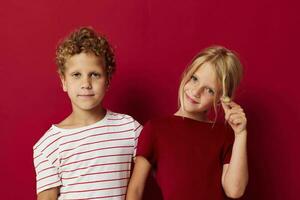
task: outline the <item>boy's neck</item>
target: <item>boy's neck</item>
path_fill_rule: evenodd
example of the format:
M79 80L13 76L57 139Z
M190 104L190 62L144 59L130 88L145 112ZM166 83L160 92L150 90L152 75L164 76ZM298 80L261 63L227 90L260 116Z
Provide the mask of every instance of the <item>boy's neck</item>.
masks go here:
M103 107L100 108L96 110L90 111L81 111L83 110L77 111L72 110L74 111L71 114L74 119L78 120L78 122L81 122L85 124L88 123L94 123L100 120L105 117L106 111Z
M85 110L73 109L72 113L64 120L58 125L62 128L76 128L90 125L95 123L99 121L105 117L107 111L101 106L99 107L97 107L92 110L88 110L88 111Z

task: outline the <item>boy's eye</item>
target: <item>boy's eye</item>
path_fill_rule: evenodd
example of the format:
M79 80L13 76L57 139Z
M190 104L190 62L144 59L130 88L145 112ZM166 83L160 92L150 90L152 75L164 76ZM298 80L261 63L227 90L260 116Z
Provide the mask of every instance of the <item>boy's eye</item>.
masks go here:
M96 78L100 78L101 76L101 74L99 73L93 72L95 73L91 73L91 77Z
M73 72L72 77L77 78L79 78L81 74L79 73L74 73Z

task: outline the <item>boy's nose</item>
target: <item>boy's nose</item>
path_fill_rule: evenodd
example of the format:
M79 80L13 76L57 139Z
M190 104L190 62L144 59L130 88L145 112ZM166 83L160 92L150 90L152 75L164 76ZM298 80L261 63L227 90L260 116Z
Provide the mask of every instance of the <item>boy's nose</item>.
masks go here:
M82 82L81 87L83 89L91 89L91 82L89 78L84 78Z

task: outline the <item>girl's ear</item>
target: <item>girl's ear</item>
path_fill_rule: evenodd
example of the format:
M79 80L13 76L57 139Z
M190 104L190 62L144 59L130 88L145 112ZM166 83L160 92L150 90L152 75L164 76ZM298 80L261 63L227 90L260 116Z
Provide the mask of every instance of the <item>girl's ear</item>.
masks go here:
M221 100L220 97L216 97L215 101L217 106L219 106L221 104Z

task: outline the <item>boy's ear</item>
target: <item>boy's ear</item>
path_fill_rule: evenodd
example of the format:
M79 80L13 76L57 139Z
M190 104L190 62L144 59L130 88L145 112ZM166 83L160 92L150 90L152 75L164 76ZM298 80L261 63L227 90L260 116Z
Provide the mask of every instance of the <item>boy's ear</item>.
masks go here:
M108 91L110 84L110 80L106 80L105 85L106 83L106 91Z
M62 87L64 92L68 92L67 91L66 83L64 75L60 73L59 75L61 82Z

